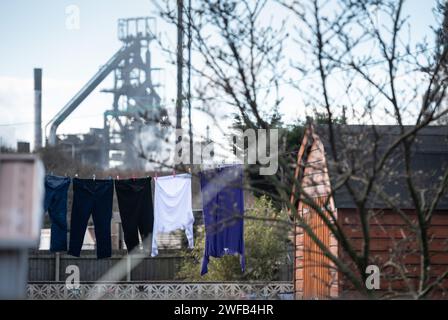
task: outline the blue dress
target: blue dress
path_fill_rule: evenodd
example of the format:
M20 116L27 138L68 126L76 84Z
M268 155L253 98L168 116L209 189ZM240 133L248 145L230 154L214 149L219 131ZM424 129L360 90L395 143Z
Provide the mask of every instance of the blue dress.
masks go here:
M208 270L209 257L214 257L218 258L227 255L232 255L239 254L242 271L244 272L245 268L244 237L244 208L243 185L243 165L234 165L201 172L201 185L203 208L203 212L206 235L204 255L202 265L201 275L207 274Z

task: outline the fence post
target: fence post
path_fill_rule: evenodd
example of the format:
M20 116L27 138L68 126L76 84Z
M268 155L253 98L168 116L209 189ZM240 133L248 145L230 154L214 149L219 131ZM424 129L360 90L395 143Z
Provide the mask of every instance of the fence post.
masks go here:
M129 253L127 256L127 270L126 279L127 281L131 281L131 256Z
M55 254L55 281L58 282L60 281L60 254L61 253L57 252Z

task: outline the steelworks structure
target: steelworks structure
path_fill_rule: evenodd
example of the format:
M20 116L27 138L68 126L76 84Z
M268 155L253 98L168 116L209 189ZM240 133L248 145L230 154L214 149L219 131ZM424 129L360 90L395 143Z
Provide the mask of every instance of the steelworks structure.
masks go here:
M153 82L153 72L161 69L152 67L150 44L156 37L156 23L155 18L149 17L118 19L118 39L124 44L55 116L47 125L50 129L47 142L51 146L59 145L68 150L72 157L106 169L114 162L123 168L143 168L145 162L139 155L138 136L142 128L150 126L157 129L161 122L166 122L168 118L166 109L161 106L161 99L155 88L160 85ZM88 134L78 135L57 135L57 129L63 122L98 86L112 72L114 76L113 87L101 91L113 94L112 109L104 111L104 125L102 129L92 128ZM86 156L79 158L79 154Z

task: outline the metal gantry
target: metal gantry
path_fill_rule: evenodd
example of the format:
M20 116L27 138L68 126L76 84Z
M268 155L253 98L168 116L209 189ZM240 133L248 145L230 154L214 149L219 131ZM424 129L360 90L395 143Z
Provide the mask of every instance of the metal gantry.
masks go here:
M125 168L141 169L145 162L140 156L139 143L139 135L143 127L157 127L162 119L167 119L167 113L161 104L161 99L156 89L160 85L153 82L153 72L161 69L152 67L150 46L152 41L156 39L156 27L155 18L149 17L126 18L118 20L118 39L124 44L112 57L90 80L58 113L48 125L51 125L48 140L48 145L67 144L63 139L58 139L57 130L59 126L93 91L106 77L112 73L114 78L112 88L101 91L113 94L112 108L104 112L104 125L102 133L94 130L90 133L95 137L86 137L74 143L80 145L85 144L89 138L95 140L88 148L95 149L94 156L100 158L93 162L103 167L110 167L112 162ZM151 144L156 144L158 140L152 140ZM157 146L152 145L150 149L157 149Z

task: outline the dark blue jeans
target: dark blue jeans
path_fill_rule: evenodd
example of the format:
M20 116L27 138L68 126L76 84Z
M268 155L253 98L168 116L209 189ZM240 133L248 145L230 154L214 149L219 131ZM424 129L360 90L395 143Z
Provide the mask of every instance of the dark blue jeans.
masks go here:
M67 177L62 177L47 175L45 178L45 188L44 211L49 213L51 224L51 234L50 251L54 252L63 251L67 251L67 193L71 179Z
M113 196L113 180L101 180L83 179L73 178L73 202L71 218L69 254L75 256L79 257L81 251L84 238L89 219L92 214L95 230L97 258L106 258L111 256L111 224Z

